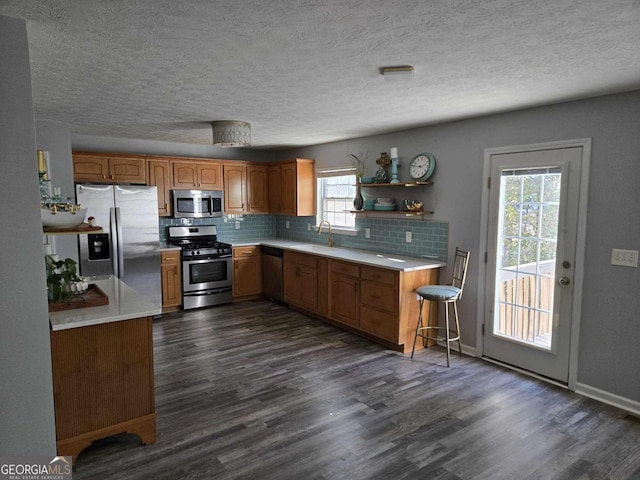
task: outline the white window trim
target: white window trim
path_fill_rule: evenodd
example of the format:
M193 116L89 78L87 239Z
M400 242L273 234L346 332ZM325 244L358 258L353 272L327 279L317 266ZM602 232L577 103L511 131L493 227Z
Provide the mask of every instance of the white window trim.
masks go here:
M316 179L321 178L342 175L356 175L356 169L352 166L336 166L332 167L316 168ZM339 235L357 236L358 231L354 228L350 228L339 226L332 226L332 233ZM317 209L315 229L318 230L318 225L322 219L320 217L322 209L321 195L319 193L316 199Z

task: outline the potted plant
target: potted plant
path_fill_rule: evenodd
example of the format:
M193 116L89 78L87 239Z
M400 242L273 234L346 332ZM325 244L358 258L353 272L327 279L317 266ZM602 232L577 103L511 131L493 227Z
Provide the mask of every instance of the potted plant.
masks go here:
M69 258L62 260L55 260L51 255L45 256L47 271L47 289L49 302L56 303L61 303L66 301L74 294L81 293L87 290L88 286L87 282L81 277L77 275L77 264L73 259Z

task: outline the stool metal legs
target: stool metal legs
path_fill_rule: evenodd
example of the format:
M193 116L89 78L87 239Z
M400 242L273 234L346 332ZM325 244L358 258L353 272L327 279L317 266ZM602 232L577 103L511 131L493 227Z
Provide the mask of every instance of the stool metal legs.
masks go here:
M418 337L422 338L424 347L428 349L428 340L432 340L436 341L443 340L446 345L446 349L447 367L450 367L450 342L457 341L460 356L462 357L462 352L460 336L460 331L458 313L456 300L439 302L445 304L445 327L433 326L429 326L429 322L432 314L432 306L435 301L430 301L429 310L429 320L427 320L427 325L423 325L423 306L425 299L421 297L420 302L420 311L415 334L411 356L413 359L416 343ZM449 310L449 304L453 304L455 326L455 330L450 329ZM427 334L431 329L436 330L436 336L438 331L444 330L444 338L440 337L431 337ZM454 336L450 336L453 332Z

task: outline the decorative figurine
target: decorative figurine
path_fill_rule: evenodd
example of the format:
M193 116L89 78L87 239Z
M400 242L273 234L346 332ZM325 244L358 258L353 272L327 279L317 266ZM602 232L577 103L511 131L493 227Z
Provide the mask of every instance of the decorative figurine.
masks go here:
M385 167L391 163L388 157L386 152L382 152L379 159L376 160L376 162L379 166L375 176L376 178L376 183L386 183L388 180L386 171Z

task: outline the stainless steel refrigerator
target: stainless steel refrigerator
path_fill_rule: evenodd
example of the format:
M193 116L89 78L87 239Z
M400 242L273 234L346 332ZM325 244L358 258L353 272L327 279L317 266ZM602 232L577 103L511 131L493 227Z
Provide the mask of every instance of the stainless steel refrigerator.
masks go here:
M159 244L159 228L157 204L157 186L111 185L78 184L76 188L76 198L78 203L87 208L87 219L93 216L97 225L102 227L104 233L79 235L79 260L80 274L84 276L93 276L114 275L157 306L161 306L161 278Z

